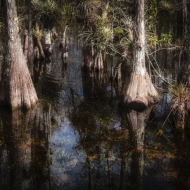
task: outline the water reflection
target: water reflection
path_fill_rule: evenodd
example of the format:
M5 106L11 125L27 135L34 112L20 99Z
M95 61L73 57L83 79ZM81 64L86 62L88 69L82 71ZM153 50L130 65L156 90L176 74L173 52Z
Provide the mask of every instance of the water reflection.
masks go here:
M128 123L129 131L131 138L131 143L133 147L132 151L131 152L131 160L132 158L131 165L131 186L136 189L143 189L143 182L144 162L144 153L145 149L144 140L145 130L146 122L148 121L150 113L152 109L152 107L149 107L148 109L142 112L138 112L133 110L129 110L126 114L125 116Z
M12 115L10 123L3 119L8 117L2 117L5 145L4 150L8 154L4 154L4 158L7 163L7 168L4 163L1 169L7 176L6 181L2 180L1 186L5 189L98 189L124 189L127 187L133 188L136 182L136 176L140 176L143 174L138 174L141 170L141 160L143 154L139 154L138 150L139 146L143 146L142 130L136 130L138 125L144 126L143 114L140 115L139 123L132 127L128 124L135 118L139 118L134 111L122 115L120 121L120 116L115 114L113 109L105 102L98 99L90 100L87 98L81 102L81 104L68 115L59 115L52 103L48 102L43 102L27 113L16 112ZM6 123L10 124L11 127L6 125ZM5 128L9 128L8 132Z
M108 97L111 93L111 85L109 83L108 76L107 78L106 73L102 72L95 72L92 71L88 72L84 72L82 73L83 89L83 96L86 98L98 98L103 99L108 98Z
M1 175L2 173L1 182L1 186L0 184L1 189L26 189L30 188L31 189L36 189L33 187L38 186L40 190L41 181L45 175L43 173L39 173L39 169L40 167L43 171L45 168L42 162L47 162L44 159L47 155L44 149L48 150L47 149L46 144L42 145L40 141L36 141L37 136L39 136L41 131L44 131L44 129L33 134L34 126L38 126L38 121L40 121L38 108L37 107L32 110L26 113L22 113L21 111L15 111L10 118L10 114L6 115L1 115L1 119L3 126L3 144L1 148L2 161L3 165L1 165ZM34 145L34 141L36 145L37 143L40 150L37 155L37 160L35 154L38 149ZM48 144L48 142L43 134L40 139ZM40 179L38 182L38 177L36 177L40 175ZM35 168L39 168L37 172ZM40 165L38 161L38 160L40 160Z
M69 56L66 63L62 61L60 51L52 55L51 63L36 63L33 75L40 100L34 109L27 112L14 112L12 115L5 109L0 110L0 189L7 190L23 190L27 189L52 190L56 189L60 190L67 189L71 190L82 189L184 189L190 189L189 172L188 173L189 164L189 148L190 142L189 133L184 132L184 134L169 132L162 128L154 118L162 116L166 109L166 104L169 100L169 96L163 96L163 105L154 107L154 117L149 118L152 107L143 112L138 112L131 110L122 110L118 108L118 104L119 100L117 94L120 94L123 83L120 84L119 88L115 87L105 72L81 72L82 53L75 44L75 37L71 36L68 44L69 48Z

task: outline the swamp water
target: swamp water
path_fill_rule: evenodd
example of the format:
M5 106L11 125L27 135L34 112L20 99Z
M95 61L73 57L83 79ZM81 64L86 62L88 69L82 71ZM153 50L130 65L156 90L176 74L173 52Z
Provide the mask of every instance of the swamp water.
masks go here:
M169 122L163 126L164 118L162 119L163 113L166 113L167 94L162 96L160 103L142 112L138 112L131 110L121 110L118 106L119 101L117 97L117 91L109 80L109 77L102 74L86 74L81 72L81 68L82 56L80 44L76 43L76 38L71 34L69 37L69 57L63 65L61 58L61 52L55 53L52 58L52 62L41 64L35 63L33 77L40 100L36 107L26 113L15 112L11 115L5 108L1 108L0 113L0 189L5 190L62 190L66 189L71 190L96 189L100 190L139 189L154 190L167 189L190 189L190 134L187 130L182 134L172 129L172 127Z

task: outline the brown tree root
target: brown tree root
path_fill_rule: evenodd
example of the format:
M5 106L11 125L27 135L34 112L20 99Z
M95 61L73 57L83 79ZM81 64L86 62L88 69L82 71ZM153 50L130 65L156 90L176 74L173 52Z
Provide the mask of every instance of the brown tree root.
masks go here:
M129 84L125 86L123 97L124 95L124 104L134 109L144 109L148 107L150 103L151 104L156 103L158 100L158 94L153 84L152 83L150 78L147 72L144 73L146 74L140 74L132 73L131 76Z

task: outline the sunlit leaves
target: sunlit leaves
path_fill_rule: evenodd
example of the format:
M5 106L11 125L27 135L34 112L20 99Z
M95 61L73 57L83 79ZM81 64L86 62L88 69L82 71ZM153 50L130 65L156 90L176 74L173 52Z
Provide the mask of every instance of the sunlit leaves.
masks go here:
M161 0L160 3L161 8L167 10L171 10L173 7L173 5L170 1L166 0Z
M186 101L188 97L187 96L187 89L184 84L180 83L179 85L172 86L171 91L171 93L175 99L176 98L179 102L185 102Z
M32 3L34 11L35 10L39 17L46 16L55 16L56 12L58 9L57 4L52 0L49 0L45 1L33 1Z

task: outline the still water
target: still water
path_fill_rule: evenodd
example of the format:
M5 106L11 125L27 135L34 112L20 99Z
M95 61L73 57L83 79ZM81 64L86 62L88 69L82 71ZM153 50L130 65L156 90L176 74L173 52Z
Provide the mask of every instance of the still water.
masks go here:
M143 112L138 112L126 109L124 110L119 108L118 88L110 81L108 73L103 74L85 73L81 72L82 55L81 48L81 44L77 42L76 36L71 34L68 38L69 50L69 58L63 63L60 52L56 43L54 48L58 50L54 52L51 62L45 63L38 63L34 64L33 78L38 93L39 101L38 105L32 110L25 113L18 111L12 114L5 108L0 108L0 189L5 190L62 190L66 189L71 190L79 190L92 189L105 190L144 189L149 190L190 189L190 133L187 131L181 133L174 130L170 122L163 126L164 116L167 110L168 95L163 95L159 104L149 108Z

